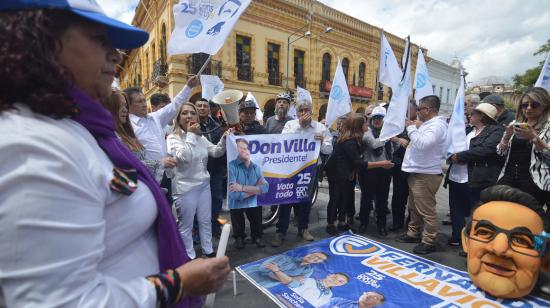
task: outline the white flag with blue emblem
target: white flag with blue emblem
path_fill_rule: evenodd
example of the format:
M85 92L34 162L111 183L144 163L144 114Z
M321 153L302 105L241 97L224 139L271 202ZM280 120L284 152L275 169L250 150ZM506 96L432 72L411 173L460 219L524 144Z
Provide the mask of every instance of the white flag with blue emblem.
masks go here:
M402 133L405 128L405 120L407 115L409 96L411 93L411 72L410 74L411 58L410 52L411 50L409 37L406 41L404 56L402 60L404 68L404 75L396 87L392 87L393 93L384 121L379 137L380 141L385 141Z
M338 117L345 115L351 112L351 99L349 93L348 88L342 68L340 59L339 58L332 87L330 92L326 116L326 126L329 127L335 122Z
M425 60L423 54L422 49L419 49L415 74L414 85L415 93L414 97L417 103L424 97L431 95L433 95L433 90L431 82L429 76Z
M263 118L263 112L262 112L258 103L252 92L248 92L247 96L245 100L245 101L249 101L249 100L254 102L256 106L256 112L255 117L256 121L260 122Z
M220 78L218 76L214 75L200 75L200 79L202 91L202 98L204 98L210 100L217 94L224 90L224 85Z
M542 68L539 76L535 84L536 87L541 87L547 89L545 90L550 90L550 51L547 56L546 60Z
M447 151L446 156L463 151L468 150L466 139L466 131L464 109L464 78L461 77L461 83L458 90L453 110L449 124L447 132L446 147ZM461 71L461 76L463 73Z
M379 76L378 81L383 84L394 89L398 86L402 78L403 74L400 68L394 53L392 49L383 32L381 30L381 44L380 48L379 69Z
M298 102L303 100L307 101L311 104L313 103L311 95L309 91L305 89L298 86L297 87L297 91L296 102Z
M173 7L175 26L167 46L169 55L199 53L216 54L223 45L228 36L241 15L250 4L251 0L182 0Z

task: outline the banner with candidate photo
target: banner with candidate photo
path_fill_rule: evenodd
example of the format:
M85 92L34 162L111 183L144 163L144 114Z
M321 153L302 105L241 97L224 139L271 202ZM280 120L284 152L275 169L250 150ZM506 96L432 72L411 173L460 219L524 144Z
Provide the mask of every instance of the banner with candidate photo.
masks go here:
M505 300L492 297L473 285L467 273L437 263L361 236L348 232L339 236L326 239L273 256L240 266L236 270L262 291L280 307L413 307L549 307L550 301L530 296L520 299Z
M308 134L277 134L255 135L229 135L226 143L227 153L227 164L228 172L227 195L228 205L230 209L304 202L308 200L316 177L316 170L320 147L320 142L314 139L314 133Z

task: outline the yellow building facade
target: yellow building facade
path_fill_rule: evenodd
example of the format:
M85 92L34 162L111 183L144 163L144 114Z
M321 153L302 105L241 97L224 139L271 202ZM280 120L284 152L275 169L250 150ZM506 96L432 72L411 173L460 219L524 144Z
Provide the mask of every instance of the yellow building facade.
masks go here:
M249 91L253 93L261 107L269 114L274 106L274 97L286 89L287 77L289 90L295 92L297 85L307 89L312 95L315 118L323 117L338 59L342 61L347 78L354 111L380 99L385 91L377 88L377 75L379 59L380 29L345 14L314 0L253 0L236 25L222 48L213 58L205 73L220 76L226 89L239 89L245 94ZM120 67L119 83L121 88L140 86L147 98L156 93L161 92L173 97L182 89L189 74L194 74L200 69L207 55L202 54L167 56L166 46L174 26L172 10L175 0L140 0L132 23L150 32L150 38L146 45L138 49L128 51ZM386 36L399 60L404 50L404 39L385 32ZM200 98L201 90L199 86L194 91L191 101ZM413 45L413 70L419 46Z

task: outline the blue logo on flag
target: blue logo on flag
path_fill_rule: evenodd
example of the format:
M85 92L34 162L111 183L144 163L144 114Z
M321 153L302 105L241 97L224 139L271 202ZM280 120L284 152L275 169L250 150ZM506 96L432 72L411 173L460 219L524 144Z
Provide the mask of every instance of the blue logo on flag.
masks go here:
M185 32L186 36L189 38L193 38L197 36L202 32L203 28L203 23L199 20L194 19L190 24L189 24Z
M427 79L425 74L423 73L419 73L416 80L416 87L414 88L420 89L418 88L423 88L426 84L426 79Z
M343 235L332 240L330 244L330 249L333 254L337 255L341 255L359 257L372 256L370 255L378 254L384 251L384 249L378 245L370 241L363 237L352 235Z
M219 86L214 86L213 91L215 94L218 94L220 90Z
M334 85L330 93L330 98L334 100L340 100L343 96L343 91L340 86L336 85Z

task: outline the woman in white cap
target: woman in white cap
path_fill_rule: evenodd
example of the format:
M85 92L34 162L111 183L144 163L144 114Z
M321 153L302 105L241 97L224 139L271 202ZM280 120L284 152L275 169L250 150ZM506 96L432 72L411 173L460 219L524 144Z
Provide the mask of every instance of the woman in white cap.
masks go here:
M493 150L499 142L504 132L503 127L496 125L497 109L489 103L481 103L470 113L470 124L473 128L466 136L468 150L453 154L450 158L452 162L449 169L445 183L449 185L449 204L451 216L452 234L448 244L452 246L460 246L461 232L465 224L465 218L470 215L471 207L480 201L480 191L495 184L502 167L503 159Z
M116 136L112 115L98 102L111 94L111 88L121 56L115 48L129 49L141 46L149 39L146 32L107 17L94 0L12 0L0 2L0 79L4 83L0 95L0 129L4 135L0 140L0 273L0 307L75 307L79 306L98 307L195 307L201 304L197 295L213 292L222 286L230 269L227 257L189 262L172 214L164 194L151 174Z
M366 232L369 221L370 214L373 208L373 202L376 211L377 229L380 236L388 236L386 225L386 216L388 212L388 198L391 179L391 170L380 168L367 170L360 170L359 176L361 187L360 218L360 225L359 232ZM369 121L369 127L368 131L364 133L363 138L364 145L363 150L363 159L370 164L382 161L391 161L394 151L398 146L391 141L381 141L379 137L384 121L386 111L385 107L377 106L372 111Z

